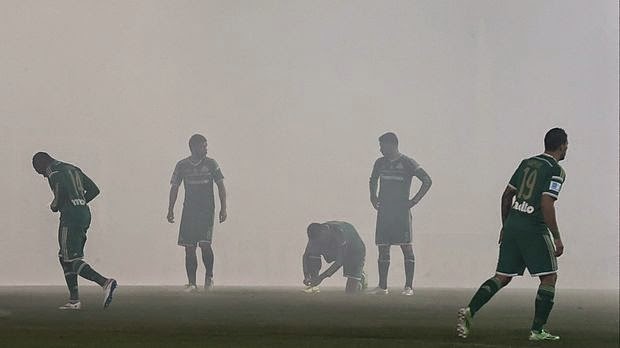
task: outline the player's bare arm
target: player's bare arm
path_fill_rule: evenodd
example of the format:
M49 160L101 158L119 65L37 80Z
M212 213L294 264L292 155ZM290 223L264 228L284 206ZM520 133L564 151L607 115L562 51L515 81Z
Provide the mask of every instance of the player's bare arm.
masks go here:
M169 204L167 216L167 221L170 223L174 223L174 208L177 198L179 189L179 185L171 185L169 196Z
M414 174L414 176L418 178L422 183L420 188L414 197L410 201L410 208L411 208L418 204L421 200L426 194L432 185L432 181L430 177L426 171L422 168L418 168Z
M59 208L59 202L61 202L61 194L60 185L59 183L55 183L53 187L53 192L54 198L52 202L50 204L50 208L52 212L58 212Z
M216 184L218 188L218 193L220 201L220 205L219 222L222 223L227 219L226 193L226 189L224 184L224 180L217 180Z
M372 176L374 177L371 177L369 182L370 196L370 201L374 208L377 209L379 208L379 203L377 194L378 184L378 179L380 178Z
M563 254L564 248L561 238L556 218L555 208L554 204L556 199L548 195L543 195L541 199L541 208L543 215L545 223L553 236L556 251L555 252L555 256L558 257Z
M508 217L513 200L514 196L515 196L517 191L513 187L507 186L501 197L501 209L502 227L500 230L500 234L498 243L501 243L503 236L503 225Z
M334 262L322 273L315 279L313 279L311 285L313 286L317 286L325 279L331 277L335 273L343 266L344 258L344 247L338 248L338 253L336 257Z
M84 197L87 203L91 202L92 200L100 194L100 190L97 186L89 177L82 173L82 177L83 187L85 191Z

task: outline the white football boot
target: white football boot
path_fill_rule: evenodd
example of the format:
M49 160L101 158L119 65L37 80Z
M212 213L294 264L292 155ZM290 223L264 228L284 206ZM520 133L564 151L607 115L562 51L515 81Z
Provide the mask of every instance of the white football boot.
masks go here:
M103 305L104 309L108 307L111 303L113 298L113 295L115 291L118 286L118 284L116 280L112 278L110 278L105 284L103 288L104 292L104 296Z

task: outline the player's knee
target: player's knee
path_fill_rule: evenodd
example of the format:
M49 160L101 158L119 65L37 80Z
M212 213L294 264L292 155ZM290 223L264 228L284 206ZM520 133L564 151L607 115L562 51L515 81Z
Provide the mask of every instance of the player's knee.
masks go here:
M79 259L78 260L74 260L70 262L67 263L69 269L74 273L78 275L79 275L80 271L87 265L83 260Z
M380 246L378 252L379 250L379 252L378 260L381 262L389 262L390 260L390 251L389 246Z
M204 252L212 252L211 242L201 242L200 241L199 246L204 254Z
M544 276L541 276L540 279L541 284L555 286L557 279L557 274L555 273L547 275Z
M497 274L493 277L497 280L501 287L504 287L510 283L512 279L513 278L508 276Z
M406 248L408 249L403 249L403 255L405 260L411 262L415 262L415 256L412 249L410 248Z

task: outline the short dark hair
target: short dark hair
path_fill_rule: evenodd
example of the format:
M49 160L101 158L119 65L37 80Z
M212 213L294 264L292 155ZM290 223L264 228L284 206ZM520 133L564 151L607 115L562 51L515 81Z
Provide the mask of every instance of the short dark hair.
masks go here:
M32 159L32 164L36 172L40 174L45 174L45 171L54 160L48 153L44 152L38 152L36 153L35 153Z
M195 146L203 143L207 141L207 140L203 135L199 134L195 134L191 136L189 140L189 144L190 150Z
M318 223L312 223L307 227L307 231L308 237L311 240L318 238L321 233L324 229L325 228L324 224Z
M391 132L387 132L379 137L379 142L388 143L398 144L398 139L395 133Z
M567 133L561 128L553 128L547 132L544 138L545 151L555 151L559 149L561 145L567 144Z

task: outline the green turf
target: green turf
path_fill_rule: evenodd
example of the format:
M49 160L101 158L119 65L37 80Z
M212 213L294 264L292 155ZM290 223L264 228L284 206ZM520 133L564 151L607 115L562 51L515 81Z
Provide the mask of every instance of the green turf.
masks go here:
M472 334L466 341L455 336L456 310L473 295L473 290L419 289L414 297L402 297L395 291L387 296L346 296L338 289L322 290L321 294L307 295L297 289L249 288L217 288L216 292L208 294L187 294L173 287L121 287L108 311L101 308L100 289L91 287L82 288L83 311L77 312L61 312L55 308L66 300L64 287L0 287L0 309L9 311L12 315L0 319L0 347L73 347L96 346L119 347L195 347L199 346L262 347L286 346L301 347L536 347L619 347L618 314L618 291L595 291L559 290L548 328L562 337L561 342L529 343L527 339L536 289L524 290L503 289L476 317Z

